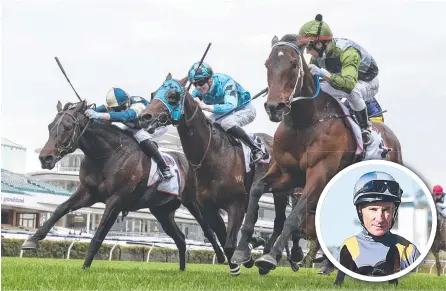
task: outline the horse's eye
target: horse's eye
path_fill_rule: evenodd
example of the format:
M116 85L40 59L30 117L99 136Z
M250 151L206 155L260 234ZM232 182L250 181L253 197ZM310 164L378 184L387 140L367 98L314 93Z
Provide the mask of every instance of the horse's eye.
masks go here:
M292 60L291 62L291 66L294 68L296 68L298 64L298 61L296 60Z

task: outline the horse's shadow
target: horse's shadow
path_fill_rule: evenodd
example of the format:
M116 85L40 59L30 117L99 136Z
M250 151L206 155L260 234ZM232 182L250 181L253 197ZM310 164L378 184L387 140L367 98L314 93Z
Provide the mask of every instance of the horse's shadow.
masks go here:
M352 256L347 247L344 245L340 253L340 264L349 270L361 275L374 277L379 276L386 276L400 272L400 255L398 250L396 246L391 246L386 256L385 260L378 263L374 266L363 266L358 268ZM337 276L334 285L339 287L344 281L345 273L340 270L338 270ZM395 279L387 281L391 284L398 285L398 279Z

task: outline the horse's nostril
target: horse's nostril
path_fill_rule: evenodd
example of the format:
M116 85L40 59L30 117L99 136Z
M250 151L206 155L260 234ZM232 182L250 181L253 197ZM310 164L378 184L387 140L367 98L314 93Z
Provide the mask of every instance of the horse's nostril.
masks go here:
M150 114L146 114L142 116L142 119L144 122L148 122L152 119L152 115Z
M50 155L46 155L48 156L40 156L39 159L43 162L47 163L51 163L53 160L54 158Z
M278 104L276 108L277 111L282 111L284 110L286 106L285 103L282 102Z

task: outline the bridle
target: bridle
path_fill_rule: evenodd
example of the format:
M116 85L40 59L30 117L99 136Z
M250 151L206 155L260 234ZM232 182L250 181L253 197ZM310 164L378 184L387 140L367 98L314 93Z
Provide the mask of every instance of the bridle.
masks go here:
M59 128L64 117L66 115L70 116L74 121L74 128L69 142L67 146L60 147L57 141L56 146L57 151L56 156L55 163L61 159L67 154L72 153L75 149L79 147L79 141L86 131L90 124L91 120L90 118L87 123L84 127L82 131L80 131L80 123L78 119L71 113L67 111L63 111L61 116L57 122L50 131L51 132L56 128L56 139L58 142ZM122 131L121 133L119 146L108 154L94 159L102 159L107 157L111 155L115 151L122 147ZM80 133L76 138L76 132L80 132ZM80 114L86 115L83 113L77 113Z
M162 98L156 97L156 92L153 99L156 99L163 103L169 113L162 112L155 120L155 122L162 126L167 125L168 121L173 127L178 127L180 119L184 116L184 121L187 126L196 116L198 112L199 106L197 105L191 117L187 120L184 110L184 104L187 92L181 84L177 81L173 79L169 79L175 82L182 90L178 104L175 106L169 104L164 100ZM194 164L190 162L187 158L188 162L192 167L195 173L202 165L202 163L207 155L210 148L212 137L212 122L208 119L209 133L208 143L204 153L198 164ZM172 116L177 109L181 109L179 116L173 118ZM165 94L169 93L169 89ZM175 93L179 93L176 90ZM174 88L170 90L175 90Z
M315 76L316 87L316 91L314 95L310 97L300 96L295 96L297 92L301 93L303 86L303 77L305 73L303 67L302 53L298 46L290 42L282 41L278 41L272 46L272 50L273 49L279 46L287 46L293 48L296 52L298 56L298 70L295 84L293 90L288 98L287 102L285 102L286 106L290 108L292 103L299 100L306 99L304 100L312 99L316 98L319 94L320 90L320 86L319 77Z

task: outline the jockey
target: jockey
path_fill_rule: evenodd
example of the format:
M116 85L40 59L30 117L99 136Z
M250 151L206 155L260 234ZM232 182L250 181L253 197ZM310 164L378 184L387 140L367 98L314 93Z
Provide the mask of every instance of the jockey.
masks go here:
M124 130L131 131L134 137L138 142L142 150L149 158L153 158L158 165L161 173L164 179L169 179L173 177L169 167L162 157L155 143L151 141L152 137L160 136L166 132L168 128L161 128L155 132L154 136L153 136L143 129L140 128L137 116L149 103L144 97L131 96L121 89L113 87L107 94L106 99L107 105L102 105L96 108L96 110L90 109L86 110L86 114L89 118L98 119L103 119L118 122L118 123L113 124Z
M443 192L443 188L439 185L435 185L433 188L434 200L437 210L442 216L446 218L446 193Z
M413 263L420 256L420 252L415 245L403 237L393 233L390 231L394 224L397 217L403 191L392 176L384 172L373 171L362 175L355 184L354 191L353 203L356 208L357 214L363 229L360 233L345 240L340 249L345 247L350 253L360 272L367 270L379 272L391 247L396 247L400 253L400 264L401 271Z
M322 15L318 14L315 19L304 24L299 31L298 47L306 45L306 51L312 55L309 67L313 75L317 75L325 80L321 85L321 89L327 93L339 99L346 97L358 120L362 133L364 144L366 146L372 144L371 125L367 117L372 113L367 111L366 102L373 100L379 89L379 82L377 77L379 72L376 61L373 58L366 50L351 40L343 38L334 38L331 29L326 23L322 21Z
M250 101L251 98L250 93L228 75L219 73L214 73L211 67L207 64L203 62L198 69L198 62L189 67L188 80L197 88L193 91L192 95L200 108L213 113L210 118L221 125L223 129L246 144L251 149L254 163L262 159L265 155L261 148L255 144L242 128L244 126L252 122L256 116L256 110ZM214 120L222 114L226 113L236 108L238 108L225 117L216 121Z

